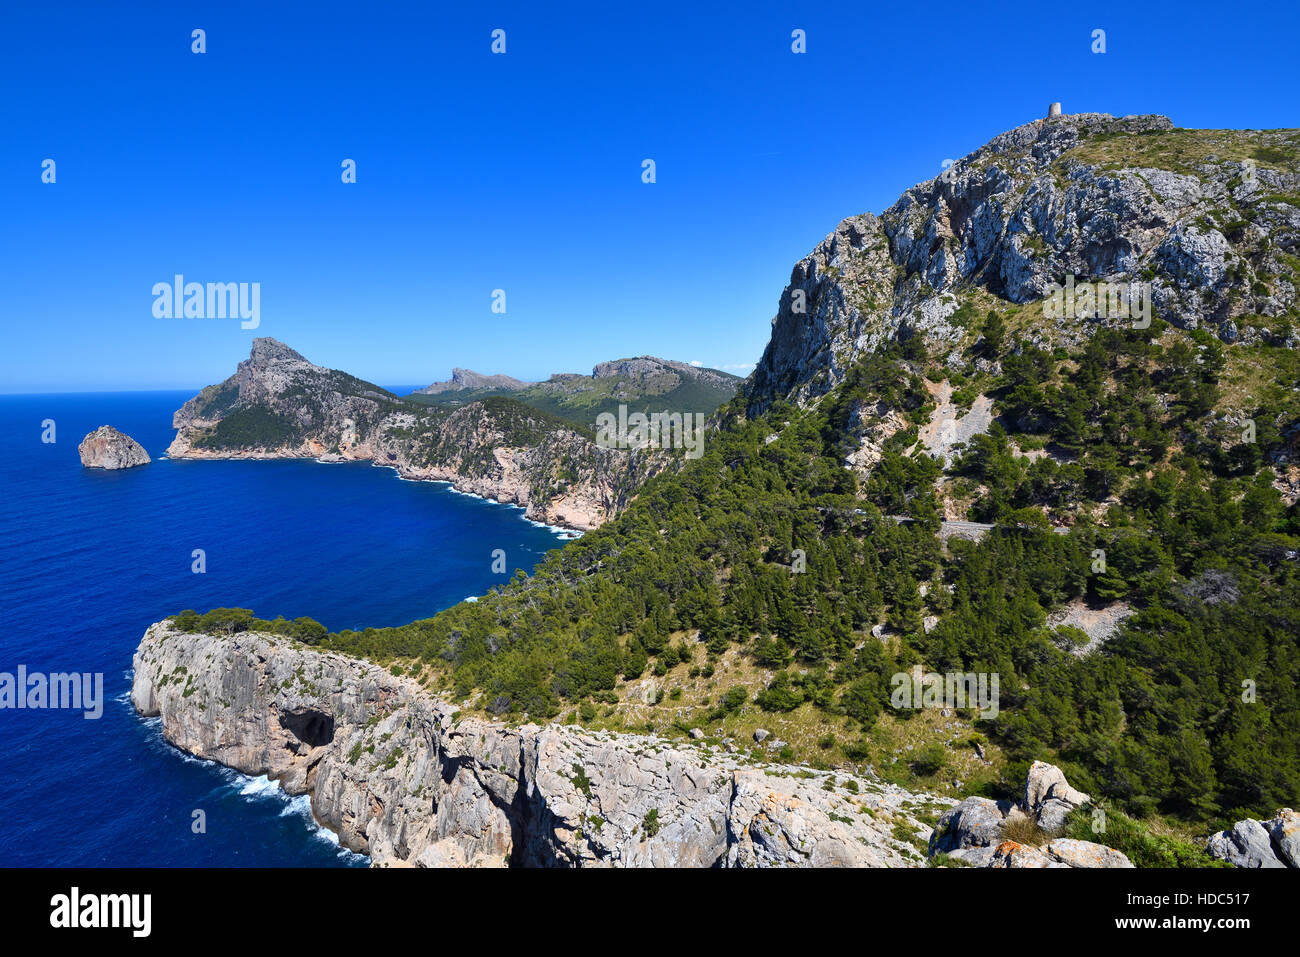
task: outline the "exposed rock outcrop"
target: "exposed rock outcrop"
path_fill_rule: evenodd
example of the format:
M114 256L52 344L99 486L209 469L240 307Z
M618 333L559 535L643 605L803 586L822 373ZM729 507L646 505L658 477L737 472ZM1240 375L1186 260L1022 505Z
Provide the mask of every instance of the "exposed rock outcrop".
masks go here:
M952 401L953 390L951 384L947 380L936 384L926 383L927 388L935 398L936 408L929 422L919 430L919 444L931 456L949 462L954 456L955 446L968 444L974 436L987 432L993 420L993 400L987 396L978 396L970 409L964 412L957 408Z
M516 728L463 715L416 683L368 663L258 633L218 636L183 634L163 622L149 627L135 655L131 701L143 716L160 716L163 736L180 749L254 775L268 775L292 794L309 794L314 815L348 847L383 865L452 866L915 866L923 862L914 846L927 829L917 817L927 808L953 803L847 774L744 764L739 758L705 746L675 745L654 737L587 733L570 727L528 725Z
M1211 326L1226 341L1237 340L1235 318L1247 315L1282 316L1300 300L1289 259L1300 251L1300 175L1289 160L1254 160L1293 153L1293 131L1212 131L1175 129L1167 117L1078 114L1033 121L998 136L933 179L913 187L882 215L863 214L846 219L794 268L780 300L766 352L744 387L752 414L763 412L779 396L805 405L839 384L856 361L889 340L920 335L936 347L957 345L968 335L961 297L977 290L1017 305L1035 302L1071 274L1081 281L1149 282L1154 314L1183 327ZM1105 321L1063 317L1039 321L1030 340L1066 344L1081 342ZM1294 335L1282 345L1300 346Z
M1083 657L1094 652L1112 638L1118 631L1122 623L1133 614L1133 609L1127 602L1115 601L1102 605L1090 603L1082 599L1074 599L1049 615L1047 621L1049 627L1078 629L1087 639L1082 644L1066 646L1066 650L1079 657Z
M971 866L995 868L1133 868L1133 864L1122 852L1101 844L1058 836L1072 810L1091 803L1090 796L1071 787L1060 768L1037 760L1027 774L1023 797L1019 804L976 797L967 798L941 816L930 837L929 850L931 856L942 854ZM1046 839L1041 848L1008 839L1006 831L1014 823Z
M638 394L649 392L667 393L685 381L701 383L733 392L738 381L735 377L717 370L651 356L641 356L598 363L593 367L592 379L623 379L628 389Z
M1236 867L1253 869L1268 868L1300 867L1300 814L1289 808L1283 808L1270 820L1262 822L1252 819L1237 822L1232 828L1212 835L1207 843L1207 850L1211 857L1229 862Z
M108 425L104 425L87 435L78 446L80 460L83 467L113 470L130 468L150 463L151 459L142 446L129 436Z

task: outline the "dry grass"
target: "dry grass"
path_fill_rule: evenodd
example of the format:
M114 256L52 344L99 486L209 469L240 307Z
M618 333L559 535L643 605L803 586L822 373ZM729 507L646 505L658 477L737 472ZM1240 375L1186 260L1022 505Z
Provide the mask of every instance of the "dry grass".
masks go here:
M1012 841L1026 846L1040 847L1052 840L1056 835L1039 827L1032 818L1022 815L1018 815L1004 823L1002 830L1002 839Z
M1103 133L1089 137L1056 161L1061 166L1071 160L1110 169L1152 167L1195 176L1199 167L1211 162L1241 162L1251 159L1260 166L1293 171L1300 162L1300 131L1289 129L1269 131L1202 130L1175 129L1138 135L1115 133Z

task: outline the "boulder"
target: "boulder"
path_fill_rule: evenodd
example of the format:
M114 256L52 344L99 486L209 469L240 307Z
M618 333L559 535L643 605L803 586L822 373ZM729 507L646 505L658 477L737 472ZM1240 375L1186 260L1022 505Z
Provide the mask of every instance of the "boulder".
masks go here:
M1025 786L1023 803L1027 812L1037 815L1043 803L1050 798L1058 800L1074 806L1090 803L1090 796L1071 787L1068 783L1062 770L1054 765L1035 760L1028 773Z
M989 867L996 853L996 847L992 846L984 847L960 848L945 852L947 857L960 861L971 867Z
M945 812L939 819L929 841L929 856L942 853L973 867L1008 868L1133 868L1133 864L1123 853L1101 844L1066 838L1055 838L1040 848L1005 839L1005 828L1008 823L1031 818L1040 830L1049 832L1060 831L1072 810L1091 801L1088 795L1071 787L1060 768L1045 762L1034 762L1026 778L1023 805L971 796Z
M1013 841L1004 841L998 845L988 863L982 866L993 868L1022 869L1043 868L1060 868L1071 866L1054 860L1039 849Z
M1075 839L1060 838L1050 841L1045 848L1046 854L1054 860L1076 868L1134 868L1133 864L1122 852L1100 844Z
M1076 806L1066 801L1054 798L1048 798L1039 807L1036 820L1039 827L1046 831L1057 831L1065 825L1066 820Z
M1228 861L1236 867L1247 868L1279 868L1287 866L1274 854L1269 831L1257 820L1247 819L1237 823L1229 830L1221 831L1211 836L1207 844L1207 852L1215 859Z
M1273 819L1263 824L1269 833L1275 854L1285 865L1294 868L1300 867L1300 814L1288 807L1279 810Z
M1009 801L999 802L979 797L968 797L956 806L947 811L940 817L930 838L929 845L930 856L941 852L950 853L955 850L998 845L1002 840L1002 828L1013 807Z

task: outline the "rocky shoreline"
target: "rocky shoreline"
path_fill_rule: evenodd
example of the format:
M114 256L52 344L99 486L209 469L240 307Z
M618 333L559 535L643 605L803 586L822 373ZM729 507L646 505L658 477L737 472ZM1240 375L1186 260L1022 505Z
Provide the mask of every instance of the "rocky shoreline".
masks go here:
M172 416L176 434L166 453L172 459L252 460L307 459L322 462L367 462L394 469L406 480L447 482L458 491L525 509L530 521L576 531L592 530L625 509L639 485L670 464L668 455L657 451L601 448L571 425L510 400L472 402L448 412L413 403L340 372L318 367L276 339L258 338L234 375L188 400Z
M337 834L341 844L381 866L616 866L620 867L921 866L929 825L921 819L954 803L846 773L753 763L705 745L679 745L657 737L588 732L559 725L511 727L465 715L415 682L362 660L315 650L276 636L254 633L220 636L183 633L162 622L149 627L134 657L132 703L143 716L160 716L164 738L185 752L279 782L289 795L309 795L314 818Z
M604 523L604 509L599 503L583 501L575 497L551 502L531 502L523 483L477 476L466 476L445 468L415 466L407 462L384 462L371 455L329 453L313 454L313 450L285 450L281 451L247 450L220 452L177 445L174 439L166 458L215 461L232 460L261 461L300 460L326 464L370 463L373 467L391 469L404 481L444 483L459 493L499 504L523 508L527 519L537 524L572 533L585 533Z
M699 739L685 742L551 724L513 726L472 716L413 680L369 662L266 633L198 634L180 631L168 620L149 626L135 654L131 702L143 717L158 717L164 739L186 753L277 782L291 796L308 795L315 821L337 834L341 847L368 856L375 866L828 867L1133 868L1127 855L1103 844L1067 837L1070 812L1093 805L1053 764L1034 762L1019 801L952 798L910 791L866 775L757 761ZM1210 839L1210 856L1244 867L1296 866L1296 813L1285 810L1258 829L1250 821Z

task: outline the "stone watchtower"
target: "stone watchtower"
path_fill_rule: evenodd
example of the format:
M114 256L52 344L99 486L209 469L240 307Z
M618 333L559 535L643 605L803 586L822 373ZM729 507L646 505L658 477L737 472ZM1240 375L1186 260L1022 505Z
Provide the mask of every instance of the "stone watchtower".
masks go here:
M1061 116L1062 114L1060 102L1054 102L1049 105L1049 110L1047 116L1048 119Z

